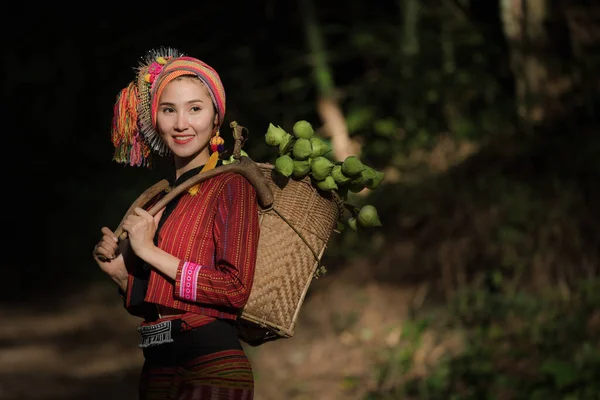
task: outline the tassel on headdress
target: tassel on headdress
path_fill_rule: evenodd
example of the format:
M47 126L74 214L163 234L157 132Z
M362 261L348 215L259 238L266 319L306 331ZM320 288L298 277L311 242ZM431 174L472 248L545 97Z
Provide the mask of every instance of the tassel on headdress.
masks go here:
M115 147L113 159L120 163L126 163L132 166L150 166L150 149L140 134L138 123L138 91L135 82L131 82L128 86L120 91L115 102L111 133L112 142Z

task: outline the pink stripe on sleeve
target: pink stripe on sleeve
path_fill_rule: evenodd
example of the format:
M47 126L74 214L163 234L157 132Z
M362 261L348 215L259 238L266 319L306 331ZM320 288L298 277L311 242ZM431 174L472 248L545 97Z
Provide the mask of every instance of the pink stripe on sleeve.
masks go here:
M185 300L190 301L196 301L197 285L199 271L201 270L202 266L194 263L189 262L185 262L182 268L179 297Z

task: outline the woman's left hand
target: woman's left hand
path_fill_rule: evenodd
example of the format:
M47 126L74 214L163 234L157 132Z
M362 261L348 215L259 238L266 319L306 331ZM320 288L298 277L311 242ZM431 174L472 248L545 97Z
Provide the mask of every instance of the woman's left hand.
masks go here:
M132 214L128 215L125 219L122 226L123 230L127 232L131 248L138 256L142 257L143 252L155 247L154 240L154 236L157 228L157 224L156 220L159 219L162 212L158 214L154 217L144 209L137 207Z

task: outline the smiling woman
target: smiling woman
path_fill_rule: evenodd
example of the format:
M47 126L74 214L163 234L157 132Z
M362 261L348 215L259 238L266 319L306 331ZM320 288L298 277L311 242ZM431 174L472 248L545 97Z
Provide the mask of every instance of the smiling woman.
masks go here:
M198 165L206 164L209 159L209 142L215 133L214 127L218 125L218 114L212 102L207 88L197 77L184 75L176 78L166 85L160 94L160 100L156 120L161 137L176 157L174 158L177 176ZM189 158L198 158L195 162Z
M248 300L253 283L259 234L258 209L255 189L245 177L235 172L223 172L203 181L177 197L153 217L147 210L165 196L165 190L159 193L142 208L137 208L123 220L122 228L128 235L129 249L140 263L129 263L119 248L117 236L107 226L101 229L102 237L94 249L94 258L101 269L119 286L127 312L144 320L139 324L140 344L145 358L139 387L140 399L253 399L254 385L252 369L242 347L234 322ZM171 157L175 168L169 187L178 186L198 173L220 167L219 153L223 151L223 140L218 133L225 113L225 92L217 72L203 61L182 55L175 49L151 51L137 71L136 78L117 97L112 133L116 161L134 166L151 166L151 154Z

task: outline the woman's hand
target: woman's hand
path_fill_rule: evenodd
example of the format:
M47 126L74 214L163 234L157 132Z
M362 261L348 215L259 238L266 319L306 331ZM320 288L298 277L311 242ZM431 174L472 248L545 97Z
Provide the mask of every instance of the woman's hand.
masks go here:
M156 247L154 243L154 237L157 227L157 221L162 213L162 211L154 217L144 209L138 207L134 209L133 213L127 216L123 222L122 227L125 232L127 232L131 248L138 257L144 259L144 253L147 253Z
M124 261L123 255L118 253L118 240L114 233L107 227L103 227L101 231L103 235L101 239L94 248L93 257L101 269L115 281L120 286L122 290L125 290L127 284L128 274Z

